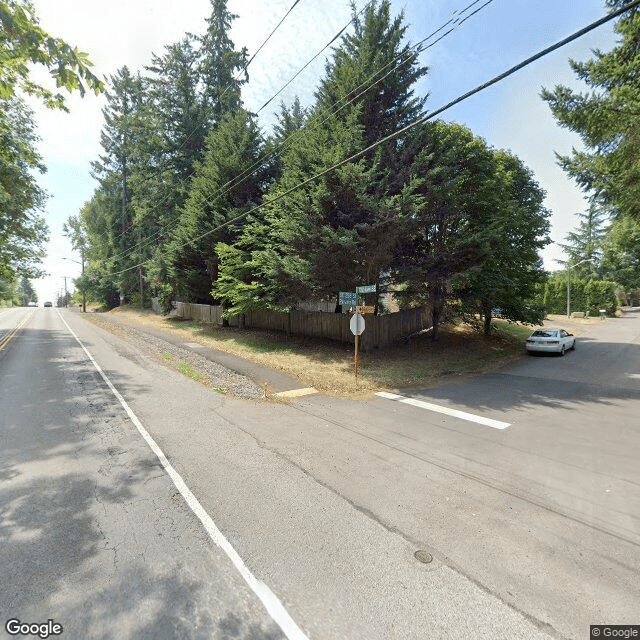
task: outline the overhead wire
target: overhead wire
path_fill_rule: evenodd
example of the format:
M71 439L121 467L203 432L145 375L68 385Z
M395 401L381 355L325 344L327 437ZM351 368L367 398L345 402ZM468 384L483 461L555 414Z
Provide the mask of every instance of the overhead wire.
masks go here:
M362 7L362 8L335 36L319 51L300 69L287 81L283 87L282 87L257 110L256 114L258 114L279 95L306 69L334 42L338 39L360 14L369 6L370 2L369 2Z
M356 101L372 88L384 80L394 71L436 44L463 23L467 19L459 20L452 17L446 22L426 37L409 47L409 51L403 51L382 67L377 70L350 92L352 97L344 96L330 107L333 111L313 115L303 128L292 133L273 150L260 158L237 176L228 181L220 187L214 196L200 203L199 206L213 204L213 197L222 197L232 189L246 181L260 167L265 164L276 155L281 155L286 149L288 144L302 136L311 122L315 126L320 125L339 113L344 107ZM426 44L430 39L452 23L458 23L433 42ZM463 9L454 11L453 15L462 15L471 7L483 0L477 0ZM118 255L123 257L139 248L141 244L137 244ZM482 6L473 13L475 14L494 0L486 0ZM159 235L158 231L155 235L145 240L144 245ZM392 67L386 74L377 77L389 67ZM359 16L369 3L358 13ZM320 120L316 120L321 115L325 116ZM398 60L402 60L397 64L393 66ZM331 42L335 41L336 35ZM323 50L327 48L327 44Z
M281 93L295 78L316 59L322 53L334 42L339 38L341 34L345 31L356 18L359 15L371 4L371 0L368 0L367 2L358 13L356 16L352 17L350 21L343 27L340 30L328 43L313 56L292 78L271 97L259 111ZM120 254L115 254L117 255L124 256L132 252L141 245L138 244L131 247ZM251 169L264 163L267 160L262 160L257 164L252 165ZM223 189L231 183L228 182L220 188ZM151 237L157 237L161 231L156 233ZM180 148L182 148L186 144L187 140L184 141ZM297 3L295 3L286 15L290 12ZM237 176L234 180L236 180L241 176ZM177 215L175 222L179 217ZM150 238L147 238L146 241L150 240ZM224 92L220 97L224 96ZM251 175L252 171L247 175ZM227 90L230 86L232 85L228 85ZM279 23L280 25L284 19ZM124 231L123 233L119 235L124 235ZM244 170L246 171L242 173L244 173L248 170ZM488 0L491 1L493 0ZM194 131L195 133L195 128Z
M415 127L438 115L472 96L501 81L534 62L612 20L623 13L640 5L640 0L633 1L593 22L573 34L527 58L521 62L489 80L481 84L437 109L415 120L397 131L382 138L360 151L305 180L272 198L268 202L257 205L251 209L194 238L191 242L199 240L261 209L267 205L273 203L344 165L354 161L366 155L379 146L393 140ZM140 266L144 266L144 262L111 275L118 275Z
M302 0L295 0L276 26L275 26L253 54L247 63L243 66L242 71L245 72L256 57L284 22L293 10ZM198 128L197 125L186 137L184 141L178 147L177 151L180 152L191 139ZM233 79L225 88L217 100L221 100L229 89L233 84ZM116 237L117 239L123 236L126 232L125 230ZM162 204L163 200L159 203ZM166 201L169 196L167 196Z
M242 69L245 73L251 63L262 49L264 47L293 10L299 3L302 0L295 0L293 4L263 42L254 53L246 64ZM227 90L232 86L232 81L224 90L220 97L221 100L225 95Z

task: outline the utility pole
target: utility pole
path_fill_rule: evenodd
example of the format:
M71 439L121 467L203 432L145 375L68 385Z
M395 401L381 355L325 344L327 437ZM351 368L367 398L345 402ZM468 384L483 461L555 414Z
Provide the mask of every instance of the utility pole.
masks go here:
M86 313L86 291L84 279L85 264L84 251L84 247L80 247L81 255L81 264L83 280L82 279L83 284L82 291L82 309L83 313Z
M140 306L141 310L144 309L144 290L142 268L141 262L138 267L139 275L139 282L140 302ZM141 232L139 228L138 233L138 244L141 249L142 247L142 241ZM142 254L141 252L140 258Z

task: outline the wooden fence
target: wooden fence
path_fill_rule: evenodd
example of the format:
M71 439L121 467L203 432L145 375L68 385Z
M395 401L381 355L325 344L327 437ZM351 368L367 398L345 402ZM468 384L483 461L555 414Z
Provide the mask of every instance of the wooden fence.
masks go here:
M249 328L258 328L311 337L327 338L349 343L353 342L354 337L350 330L351 315L322 312L312 312L296 310L287 313L264 310L255 310L244 314L244 327ZM416 332L430 327L430 310L426 307L420 307L381 316L365 315L365 331L360 337L360 343L363 348L384 347ZM222 307L178 302L176 304L177 315L186 319L192 319L211 324L222 325ZM239 317L230 317L229 322L230 326L239 326L240 322Z

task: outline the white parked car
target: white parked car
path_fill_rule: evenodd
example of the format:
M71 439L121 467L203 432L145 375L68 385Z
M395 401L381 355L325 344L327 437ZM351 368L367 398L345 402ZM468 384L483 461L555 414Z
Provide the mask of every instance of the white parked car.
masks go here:
M574 335L562 329L556 328L542 328L534 331L526 340L526 348L529 353L534 352L545 352L558 353L563 356L568 349L575 349L576 344Z

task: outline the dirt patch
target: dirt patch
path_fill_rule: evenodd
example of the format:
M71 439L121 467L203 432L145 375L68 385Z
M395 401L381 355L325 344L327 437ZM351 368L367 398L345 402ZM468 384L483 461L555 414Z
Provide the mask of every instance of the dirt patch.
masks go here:
M452 376L494 370L525 356L524 339L532 329L496 320L497 331L489 338L476 332L467 324L443 327L436 342L432 341L428 332L424 332L396 345L360 353L360 376L356 379L354 373L354 349L352 345L273 332L226 328L163 317L149 311L142 311L124 307L113 310L109 314L125 324L145 326L168 332L187 342L196 342L282 372L297 378L302 385L316 388L319 392L340 397L364 398L379 390L412 386L430 385Z

